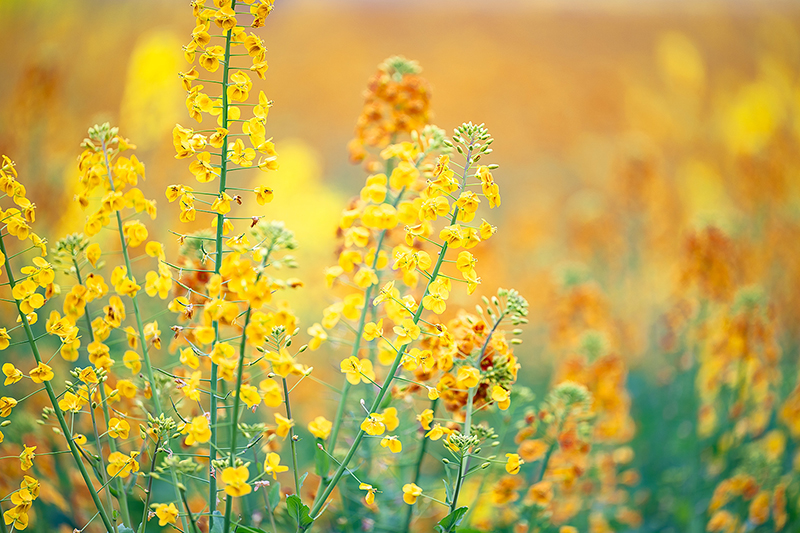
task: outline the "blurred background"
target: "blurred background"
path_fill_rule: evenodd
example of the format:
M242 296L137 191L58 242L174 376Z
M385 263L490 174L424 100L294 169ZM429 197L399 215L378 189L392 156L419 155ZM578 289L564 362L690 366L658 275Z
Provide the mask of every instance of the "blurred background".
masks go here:
M648 531L682 531L708 503L714 477L688 491L675 457L699 452L693 436L697 411L694 375L681 379L683 351L669 340L693 283L716 286L712 299L733 303L742 290L757 292L769 314L785 370L775 381L776 406L795 387L800 285L800 6L794 2L570 1L423 2L278 0L264 32L270 68L260 88L276 103L269 115L268 135L273 135L282 168L265 179L277 196L268 211L298 233L300 276L307 285L291 301L306 326L320 319L324 267L335 263L335 230L341 211L362 185L367 173L348 162L347 144L361 109L366 82L386 56L403 55L419 62L433 89L433 122L449 132L463 121L484 122L495 138L493 160L504 203L492 213L499 232L478 254L485 295L498 286L516 288L531 302L531 323L519 354L524 381L540 394L551 381L558 356L580 345L580 334L565 342L563 326L582 311L586 328L603 331L608 345L625 361L637 462L644 478L640 504ZM147 164L146 195L156 198L162 211L152 236L178 247L166 230L178 226L177 209L168 209L162 191L190 175L185 161L175 160L170 132L176 123L189 124L177 71L188 69L180 51L194 25L186 0L1 0L0 11L0 152L12 157L52 237L80 230L85 216L72 199L77 178L76 159L88 126L109 120L138 146L137 156ZM565 291L578 283L592 290L566 298ZM664 434L680 436L668 450ZM265 181L256 170L242 180Z

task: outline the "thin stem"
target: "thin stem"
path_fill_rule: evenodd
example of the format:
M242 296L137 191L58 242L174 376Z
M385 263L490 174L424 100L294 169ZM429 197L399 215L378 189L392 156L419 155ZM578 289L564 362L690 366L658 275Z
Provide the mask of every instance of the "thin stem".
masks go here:
M468 468L469 450L461 450L462 456L459 466L459 471L454 490L454 494L450 507L451 514L457 507L457 503L464 479L464 475ZM475 393L477 386L469 388L467 403L466 407L465 428L464 436L469 437L471 434L471 425L473 410L473 402Z
M289 432L290 444L292 452L293 466L293 470L295 485L295 492L300 498L300 486L298 468L298 464L295 437L293 427L290 427ZM282 382L284 391L284 401L286 409L286 415L289 420L292 420L291 408L290 404L288 386L285 378L282 378Z
M145 533L149 509L149 505L152 492L152 483L153 479L152 475L149 475L147 488L145 492L145 497L142 520L137 533ZM156 441L156 443L151 462L150 473L154 472L160 443L160 436Z

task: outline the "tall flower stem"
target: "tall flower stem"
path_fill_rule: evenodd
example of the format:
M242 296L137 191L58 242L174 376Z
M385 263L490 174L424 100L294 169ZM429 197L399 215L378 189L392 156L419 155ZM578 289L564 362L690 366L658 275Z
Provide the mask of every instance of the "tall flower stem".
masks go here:
M142 349L142 357L147 379L150 385L152 397L156 412L159 417L164 414L160 399L158 388L156 385L152 364L149 355L144 329L144 325L138 302L137 296L135 293L131 298L133 305L139 339ZM120 212L115 211L121 245L121 249L125 264L127 274L132 276L132 269L129 251L127 242L125 238L122 218ZM102 139L102 147L107 175L112 191L114 190L114 185L106 140ZM177 486L178 483L177 476L173 469L170 469L175 499L177 500L179 496ZM184 516L182 522L185 530L188 530L188 524Z
M216 458L216 451L218 442L217 421L218 366L212 362L211 367L210 394L210 420L211 436L209 450L209 513L209 529L213 528L214 518L213 512L217 507L217 485L212 463ZM223 70L221 123L223 128L228 129L228 102L227 87L230 69L232 30L227 30L225 34L225 53ZM216 247L214 273L218 275L221 267L223 252L223 238L224 215L218 213L215 239ZM228 160L227 151L228 138L226 134L221 151L219 195L223 194L226 189L227 167ZM219 342L219 323L217 319L211 323L215 333L215 342ZM235 10L236 0L231 0L231 10Z
M56 416L60 429L66 440L71 454L80 472L85 485L89 491L96 508L107 531L114 531L114 525L103 505L83 462L62 412L58 405L57 398L50 382L45 380L44 385L47 394ZM15 300L15 304L35 360L38 365L42 360L31 328L26 316L22 311L19 301ZM9 285L12 291L16 284L10 262L6 260L5 265ZM3 238L0 233L0 251L4 256L8 256Z

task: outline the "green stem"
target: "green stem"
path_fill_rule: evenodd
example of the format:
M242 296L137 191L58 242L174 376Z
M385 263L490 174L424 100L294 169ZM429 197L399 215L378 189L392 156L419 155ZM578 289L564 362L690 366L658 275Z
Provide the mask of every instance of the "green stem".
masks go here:
M127 495L121 478L117 477L115 483L118 494L117 498L119 503L124 524L133 527L130 514ZM110 419L110 415L104 386L101 383L98 387L100 395L102 408L105 420L107 425ZM89 305L87 304L84 315L86 320L90 342L94 342L95 338L91 322L90 311ZM75 268L77 280L80 285L84 285L77 260L73 256L73 264ZM108 435L107 437L110 453L117 452L116 441Z
M190 509L186 496L185 490L180 486L179 490L184 506L184 508L191 524L193 533L201 533L198 527L195 519Z
M107 531L112 531L114 526L105 509L83 463L76 445L73 441L70 431L62 412L58 405L56 396L49 380L44 383L47 394L53 408L61 430L67 441L70 451L101 518ZM42 361L32 330L26 316L21 309L19 301L14 301L17 309L37 365ZM5 266L9 284L13 291L15 284L10 262L6 261ZM2 236L0 236L0 251L4 256L8 256Z
M212 362L211 369L211 382L210 417L211 436L209 454L209 513L209 530L213 529L214 519L213 511L217 509L217 486L216 479L212 474L212 463L216 459L217 431L217 416L218 370L217 365ZM223 70L223 82L221 119L223 128L228 128L228 97L226 88L228 83L232 29L226 32L225 54ZM217 213L217 223L215 240L216 246L216 252L214 273L219 274L223 257L223 237L224 215ZM226 191L227 166L228 162L227 151L228 139L226 134L223 143L220 158L220 176L219 195ZM215 333L215 342L219 342L219 322L215 319L212 323ZM236 0L232 0L230 8L235 10Z
M145 533L146 529L149 507L152 491L152 483L153 479L152 475L149 475L144 504L142 520L137 533ZM160 436L156 441L156 443L151 462L150 473L154 473L160 442Z
M467 470L470 449L461 451L462 455L459 465L459 471L454 490L453 498L450 507L450 512L455 511L464 479L464 475ZM471 434L471 425L473 410L473 402L475 393L477 386L469 388L466 410L465 424L465 431L464 435L468 438Z
M295 494L300 498L300 486L298 468L298 464L295 437L293 427L290 427L289 432L291 451L292 449L293 470L295 485ZM284 391L284 401L286 409L286 415L289 420L292 420L292 416L287 383L285 378L282 378L282 382Z
M105 462L103 458L103 452L96 420L95 411L90 402L89 408L95 440L100 460L100 474L102 486L107 487L109 482L105 468ZM106 503L113 513L114 509L110 490L106 488ZM116 522L114 522L114 533L118 533L118 530ZM102 387L102 382L97 387Z

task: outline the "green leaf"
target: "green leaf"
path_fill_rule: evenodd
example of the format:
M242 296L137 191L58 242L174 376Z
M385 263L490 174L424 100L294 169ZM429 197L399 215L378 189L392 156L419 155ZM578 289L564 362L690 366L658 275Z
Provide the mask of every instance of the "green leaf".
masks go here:
M308 475L308 472L306 472L300 477L299 481L299 485L297 489L298 494L299 493L303 486L304 482Z
M453 494L452 489L450 485L447 480L443 480L443 482L445 486L446 497L446 501L448 504L452 502Z
M212 515L213 521L213 525L210 530L210 533L223 533L224 519L223 514L219 511L214 511Z
M117 529L118 529L118 533L135 533L133 529L124 525L119 525Z
M309 514L309 507L302 503L301 499L296 495L287 496L287 506L290 516L294 517L298 525L298 527L301 531L305 531L314 521Z
M270 488L268 495L268 501L270 510L274 513L281 499L280 483L273 481Z
M469 507L464 506L457 509L442 519L434 529L439 533L452 533L461 522Z

